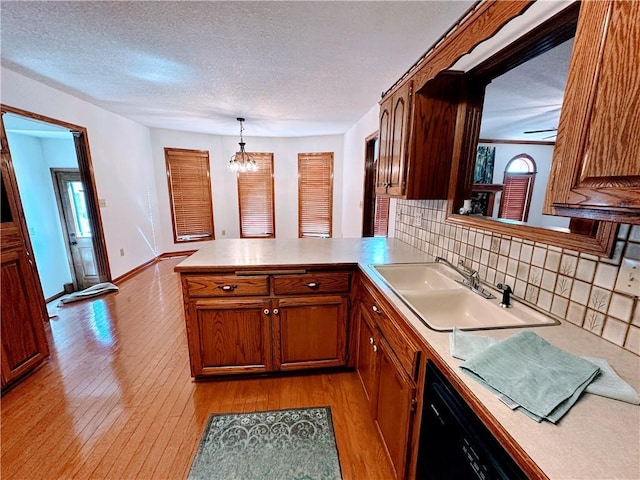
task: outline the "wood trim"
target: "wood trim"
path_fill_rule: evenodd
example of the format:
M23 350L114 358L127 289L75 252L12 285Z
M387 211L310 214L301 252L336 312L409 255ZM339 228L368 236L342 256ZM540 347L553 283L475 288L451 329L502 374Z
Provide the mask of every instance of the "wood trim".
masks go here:
M492 37L505 25L514 18L524 13L534 2L533 0L519 1L510 1L488 0L475 4L472 8L453 29L445 33L410 70L405 73L397 83L384 93L380 103L397 90L410 79L414 81L415 92L423 87L425 83L432 79L441 71L448 69L460 58L471 51L481 42Z
M513 140L491 139L481 139L477 140L479 144L483 143L496 144L503 144L526 145L533 145L554 146L556 141L547 141L527 140L528 141L521 140Z
M184 256L188 256L196 252L198 250L187 250L189 251L170 252L166 252L157 256L150 260L119 276L112 281L115 285L123 282L131 278L142 271L160 261L165 259Z
M87 193L85 198L90 217L90 224L92 229L94 253L100 282L112 281L103 225L100 213L97 190L86 128L50 117L6 105L0 103L0 114L10 113L31 119L59 126L70 130L74 138L79 172Z
M153 265L159 261L159 257L155 257L150 260L140 265L118 277L111 282L117 285L131 278L142 271L148 267Z
M614 243L617 224L606 222L601 222L596 234L592 236L547 229L525 225L510 223L506 221L455 214L451 214L446 221L449 223L465 227L481 229L516 237L523 238L537 242L554 245L586 253L590 253L609 257ZM513 227L517 226L516 232Z
M185 256L189 256L196 252L198 250L183 250L185 251L167 252L161 254L156 258L160 259L164 259L168 258Z

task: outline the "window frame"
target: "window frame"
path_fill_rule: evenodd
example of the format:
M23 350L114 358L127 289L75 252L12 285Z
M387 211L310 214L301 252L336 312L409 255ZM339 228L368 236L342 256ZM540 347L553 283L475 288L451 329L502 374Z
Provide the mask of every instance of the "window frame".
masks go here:
M535 161L532 157L523 153L515 156L510 159L505 166L503 180L503 187L498 214L498 218L514 221L523 222L527 222L529 213L537 168ZM513 207L508 207L507 203L509 199L510 186L522 181L526 181L526 190L522 198L516 199L521 202L518 207L522 212L519 219L504 217ZM519 160L524 160L528 166L529 172L509 172L510 165Z
M174 243L186 243L190 242L215 240L215 230L212 189L210 171L210 164L209 151L168 147L164 147L168 191L172 225L172 231ZM204 162L205 167L200 169L205 172L204 181L194 188L206 188L207 194L206 202L207 204L203 209L202 217L200 223L204 225L208 221L210 221L210 232L205 233L179 234L178 230L180 223L189 223L186 219L178 218L180 213L176 208L176 190L177 183L173 182L175 177L172 171L173 162L185 159L195 162L196 158L200 163ZM184 207L178 210L186 210Z
M258 172L237 172L237 184L240 238L276 238L275 207L274 174L274 154L263 152L247 152L258 164ZM247 213L246 205L243 209L243 196L243 179L250 179L252 175L254 180L260 176L265 177L265 166L268 166L269 178L263 178L264 184L269 190L271 199L270 206L271 233L265 232L261 234L247 234L246 232L248 225L244 226L243 218ZM252 189L252 193L255 194L255 189Z
M333 226L333 204L334 156L334 152L318 152L314 153L298 153L298 238L332 238ZM308 194L312 195L311 201L313 204L313 199L322 196L328 199L327 204L327 211L322 213L322 215L317 215L316 219L308 221L303 219L303 217L309 217L308 212L304 211L307 200L303 197ZM303 163L308 162L320 162L328 162L329 168L329 177L327 182L325 178L321 178L323 171L316 178L303 179L303 172L309 169L305 167L303 170ZM324 223L327 229L322 232L309 232L303 231L303 224L313 223L316 227ZM315 183L319 180L323 183L318 186L324 189L320 192L305 187L305 183L308 179ZM319 221L320 217L325 217L327 221ZM323 165L322 169L326 171L326 169Z

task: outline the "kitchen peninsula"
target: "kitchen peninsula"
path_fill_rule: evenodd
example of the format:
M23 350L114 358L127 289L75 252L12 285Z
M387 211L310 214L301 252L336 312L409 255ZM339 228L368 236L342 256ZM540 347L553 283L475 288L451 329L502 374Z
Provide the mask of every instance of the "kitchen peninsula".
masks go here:
M557 425L546 422L537 423L521 413L512 410L459 369L460 362L449 354L449 333L430 330L386 285L369 265L434 261L433 257L395 239L371 238L367 239L300 239L218 240L203 248L176 266L182 281L192 374L197 379L227 374L274 373L281 371L355 367L363 379L357 359L363 348L358 339L362 322L360 310L370 296L383 313L375 328L378 336L382 338L380 352L387 351L408 385L408 412L406 438L393 438L385 432L384 412L373 413L398 478L411 478L415 470L425 364L430 358L447 377L482 421L531 478L572 479L636 479L640 477L640 407L586 393ZM530 328L553 345L577 355L604 358L635 390L640 390L640 357L561 319L560 325ZM519 330L515 329L484 330L483 334L502 340ZM391 417L402 419L402 412L391 412ZM398 454L394 448L399 444L405 449ZM382 388L376 395L390 394ZM322 336L309 339L314 331Z

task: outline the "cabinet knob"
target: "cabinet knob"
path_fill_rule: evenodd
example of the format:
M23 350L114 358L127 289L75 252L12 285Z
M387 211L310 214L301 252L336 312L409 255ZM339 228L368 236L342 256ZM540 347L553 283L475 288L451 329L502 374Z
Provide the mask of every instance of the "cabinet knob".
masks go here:
M374 342L374 341L373 337L370 337L369 341L371 345L372 344L373 346Z
M373 305L372 308L373 311L378 314L382 314L382 311L375 305Z
M305 283L304 285L311 289L314 289L319 287L319 283L317 282L308 282L310 283Z
M270 314L270 310L268 309L264 309L263 313L266 315L269 315Z
M218 286L218 288L226 292L231 291L237 288L237 285L221 285L223 286Z
M376 353L377 353L378 348L377 345L374 344L372 348L373 348L373 352Z
M273 310L273 314L276 315L280 314L279 313L279 312L278 308L274 308Z

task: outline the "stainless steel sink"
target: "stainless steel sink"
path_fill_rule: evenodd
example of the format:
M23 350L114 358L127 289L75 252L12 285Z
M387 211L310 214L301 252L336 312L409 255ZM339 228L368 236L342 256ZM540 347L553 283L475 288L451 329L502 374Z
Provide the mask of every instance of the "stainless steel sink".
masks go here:
M449 267L440 263L417 263L407 264L372 265L373 269L393 291L429 328L439 331L449 331L455 328L469 330L559 325L558 321L518 301L512 301L512 308L503 308L499 305L501 300L501 292L495 291L496 298L490 299L484 298L458 283L459 275Z

